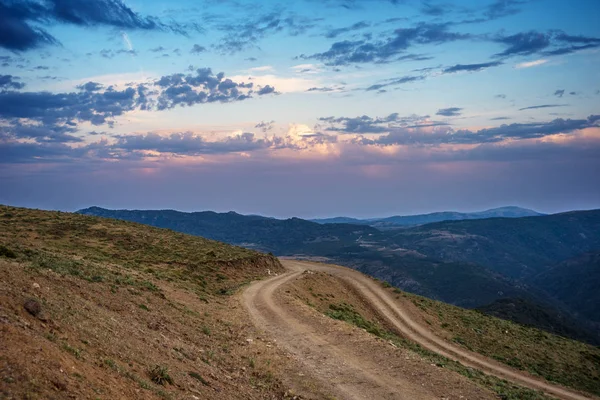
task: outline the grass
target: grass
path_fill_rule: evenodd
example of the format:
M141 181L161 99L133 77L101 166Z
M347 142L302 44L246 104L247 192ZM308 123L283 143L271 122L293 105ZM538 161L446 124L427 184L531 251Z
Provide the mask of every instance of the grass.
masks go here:
M503 400L544 400L550 398L543 394L529 389L524 388L501 379L487 375L478 370L466 367L457 362L425 349L419 345L411 341L405 339L382 327L378 324L372 321L366 319L349 304L342 303L340 304L331 304L325 314L332 318L344 321L363 329L376 336L391 342L396 346L406 348L418 354L429 362L439 367L445 368L465 376L478 384L491 389Z
M470 350L494 359L512 367L534 374L554 383L595 394L600 396L600 348L504 320L489 316L477 311L464 309L408 293L401 294L422 310L428 320L450 340Z
M173 385L173 380L169 374L167 366L156 365L147 372L151 380L155 383L163 386L167 383Z
M73 276L95 283L112 282L115 290L120 286L131 286L138 290L160 294L159 281L177 282L195 290L198 296L208 301L212 295L230 295L247 282L262 276L264 269L257 270L256 264L262 262L272 263L271 270L277 270L280 266L274 257L243 248L206 239L124 221L93 217L70 213L41 211L0 205L0 256L27 263L34 270L51 270L59 274ZM131 274L117 274L116 270L131 270ZM244 264L247 268L230 268Z

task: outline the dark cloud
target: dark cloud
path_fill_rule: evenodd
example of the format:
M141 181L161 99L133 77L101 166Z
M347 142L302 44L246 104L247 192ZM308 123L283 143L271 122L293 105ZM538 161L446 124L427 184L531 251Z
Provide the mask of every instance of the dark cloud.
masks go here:
M451 116L460 116L463 109L463 108L456 107L453 107L449 108L439 109L436 114L437 115L450 117Z
M442 5L443 4L433 4L428 1L423 1L420 10L423 14L431 16L442 16L446 14L450 11L451 6L446 4Z
M600 38L581 36L573 36L560 31L551 31L547 33L543 33L535 31L517 33L510 36L502 36L495 39L496 42L504 44L508 46L504 51L495 55L498 57L507 57L519 55L529 55L538 53L547 56L551 56L568 54L582 50L600 47Z
M368 22L364 21L360 21L358 22L346 27L332 29L326 32L325 35L326 38L335 38L340 35L345 33L352 32L370 27L372 25Z
M397 29L390 35L380 40L371 41L367 40L358 40L352 41L346 40L333 43L328 51L309 55L300 55L299 57L305 59L316 59L330 66L336 66L360 63L381 63L402 60L421 60L430 58L413 54L405 55L406 50L415 45L438 44L471 38L471 35L449 31L449 24L440 24L422 23L412 28L403 28Z
M20 78L15 76L9 75L0 75L0 90L4 90L9 89L17 90L21 89L26 86L25 85L24 83L17 81L21 79Z
M308 92L331 92L335 90L334 88L328 87L312 87L306 90Z
M504 94L499 94L494 96L496 98L506 99L507 96Z
M379 117L373 118L365 115L353 118L345 117L323 117L318 119L323 123L327 124L326 130L344 133L357 134L378 134L387 133L395 129L417 127L449 125L446 123L434 121L430 121L428 115L423 116L413 115L402 117L397 113L393 113L385 117Z
M497 41L508 46L508 48L502 52L495 55L502 57L517 55L529 55L540 51L550 46L551 44L551 35L534 31L530 31L509 36L498 38Z
M443 73L447 74L448 73L453 73L467 71L469 72L478 71L485 69L502 65L503 63L499 61L494 61L496 62L491 62L475 64L459 64L443 69Z
M55 127L65 124L75 126L80 122L87 121L94 125L113 124L116 117L137 109L144 110L152 109L163 110L182 105L216 102L224 103L243 100L251 97L254 92L252 83L238 83L226 78L223 73L213 74L209 68L197 69L194 74L176 74L165 76L154 82L154 89L142 84L134 84L123 90L117 90L111 86L105 89L97 82L88 82L77 87L80 91L67 93L33 92L19 92L12 90L0 91L0 121L16 127L20 119L30 120L30 125L34 123ZM276 92L272 86L268 85L256 92L259 96Z
M99 91L103 89L103 85L99 83L90 81L84 84L80 85L77 86L78 89L89 92L94 92Z
M207 49L204 47L197 44L194 44L191 50L190 49L190 53L195 54L199 54L206 51Z
M599 126L600 115L592 115L585 120L557 119L549 122L531 123L517 123L475 131L467 130L455 130L450 127L440 127L431 131L423 132L418 129L400 128L390 130L388 134L375 139L360 138L358 142L363 144L386 145L398 144L409 145L469 144L497 143L508 139L534 139L561 133L567 134L574 131Z
M214 28L226 34L215 47L216 51L226 54L231 54L255 47L260 40L271 35L279 33L284 33L293 36L301 34L317 26L318 18L311 18L300 16L293 14L286 14L280 11L276 11L249 18L248 17L232 22L228 19L222 21L215 24Z
M184 155L219 154L235 152L247 152L270 147L274 143L265 139L257 139L253 133L244 133L237 135L228 137L222 141L207 142L202 136L190 132L174 133L168 136L164 136L154 133L150 133L143 135L127 135L117 136L117 143L111 147L128 151L136 151L147 150L156 151L162 153L172 153Z
M95 125L105 124L107 119L121 115L127 111L133 110L136 106L135 96L136 90L132 88L128 88L122 91L117 91L113 89L108 89L102 93L83 91L76 93L22 92L5 91L0 93L0 118L10 119L15 118L25 118L43 122L47 124L54 124L71 120L88 121Z
M540 105L530 106L522 108L519 109L519 111L534 109L550 108L561 107L569 106L566 104L543 104L545 105Z
M158 18L142 16L129 8L120 0L47 0L40 2L29 0L0 0L0 46L10 50L24 51L45 45L58 43L57 40L38 24L51 24L58 23L69 24L86 27L99 26L106 26L124 29L158 30L169 31L185 34L188 29L200 29L195 25L186 26L175 23L162 23Z
M596 48L600 47L600 44L586 44L584 45L575 45L563 47L553 50L544 52L541 54L548 56L564 55L573 53L578 51Z
M363 90L368 91L380 90L385 87L401 85L407 83L424 80L426 76L402 76L404 77L388 79L380 83L372 85Z
M520 6L529 2L525 0L496 0L495 2L489 5L484 14L488 20L493 20L517 14L521 11Z
M500 120L508 120L512 118L506 117L496 117L494 118L489 119L493 121Z
M46 125L34 124L24 124L18 121L15 122L5 127L4 126L1 138L5 140L12 139L30 139L34 140L38 143L73 143L82 142L81 138L71 135L77 132L77 128L65 124L61 125L45 124Z
M268 122L262 121L254 126L264 132L266 132L272 130L273 126L273 124L276 122L274 120L270 121L266 121Z
M274 87L269 85L266 85L258 90L257 93L259 95L264 95L269 94L276 93Z
M252 83L239 83L225 78L224 73L219 73L215 75L210 68L200 68L195 71L195 74L175 74L164 76L155 83L161 88L161 92L158 98L158 109L161 110L172 108L178 105L185 105L189 106L202 103L220 102L224 103L244 100L251 97L253 85ZM259 90L257 94L262 95L276 92L272 86L268 85Z
M138 54L135 50L130 50L120 49L116 50L110 49L102 49L98 54L102 57L104 58L111 59L117 56L118 55L125 54L135 56Z
M559 97L563 97L563 96L565 92L565 90L563 89L559 90L556 90L554 93L555 96Z

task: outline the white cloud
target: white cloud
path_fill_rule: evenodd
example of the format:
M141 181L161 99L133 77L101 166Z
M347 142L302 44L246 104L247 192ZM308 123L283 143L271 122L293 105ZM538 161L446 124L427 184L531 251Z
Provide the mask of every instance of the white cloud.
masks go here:
M302 64L290 67L295 73L312 74L316 74L322 72L321 65L317 64Z
M324 84L317 79L311 79L296 77L284 77L271 74L266 75L249 75L251 76L243 75L231 76L230 79L237 82L243 81L246 82L253 82L255 86L261 86L272 85L279 93L285 93L304 92L313 87L320 86Z
M272 66L266 65L267 66L262 66L250 68L249 71L254 72L261 72L270 71L274 71L274 69Z
M539 66L544 64L548 62L549 61L544 59L541 59L533 61L529 62L525 62L521 63L515 65L515 68L518 69L529 68Z

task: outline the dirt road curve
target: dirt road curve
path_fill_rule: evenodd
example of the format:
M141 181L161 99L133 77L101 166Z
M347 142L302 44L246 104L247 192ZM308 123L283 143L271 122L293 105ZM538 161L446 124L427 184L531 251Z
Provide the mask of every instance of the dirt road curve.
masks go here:
M255 323L289 352L302 362L331 393L343 399L432 399L431 393L423 392L422 387L404 376L399 376L390 368L384 371L378 362L369 362L369 358L360 357L351 346L344 346L337 335L328 336L326 326L331 320L316 326L303 320L300 312L276 295L278 290L307 270L327 272L344 280L357 288L360 292L388 322L406 337L426 348L470 367L476 368L490 374L562 399L581 400L590 398L580 394L529 376L480 355L465 350L449 343L436 336L424 326L418 324L373 280L348 268L299 261L281 260L288 271L284 274L252 284L243 292L243 301Z

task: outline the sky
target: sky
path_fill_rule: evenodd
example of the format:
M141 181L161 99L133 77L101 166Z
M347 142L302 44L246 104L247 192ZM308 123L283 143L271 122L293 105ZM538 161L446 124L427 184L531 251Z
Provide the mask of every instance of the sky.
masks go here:
M71 211L95 205L108 208L234 211L280 217L376 217L450 210L475 211L512 204L548 213L600 207L600 2L593 0L297 0L293 2L230 0L0 0L0 204Z

